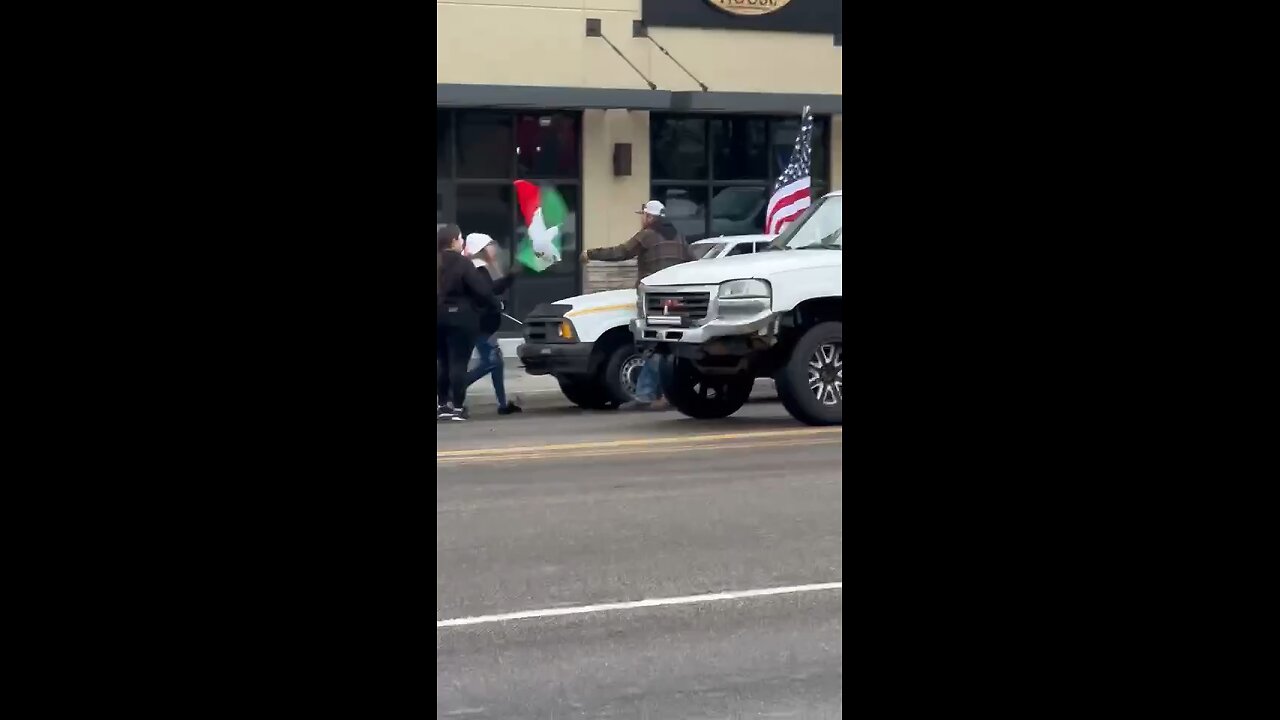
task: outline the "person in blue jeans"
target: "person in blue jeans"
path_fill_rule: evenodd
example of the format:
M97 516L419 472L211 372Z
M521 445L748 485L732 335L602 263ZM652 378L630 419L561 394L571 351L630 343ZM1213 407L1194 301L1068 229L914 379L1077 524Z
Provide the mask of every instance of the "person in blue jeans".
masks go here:
M501 303L499 309L485 312L480 317L480 334L475 344L475 350L479 358L479 365L467 373L465 383L468 387L485 376L491 374L500 416L523 412L519 406L507 400L504 383L504 362L496 333L501 321ZM482 233L472 233L467 236L464 251L471 259L480 276L480 284L488 288L495 297L504 294L514 282L515 272L520 266L516 264L510 273L498 280L493 280L493 275L497 274L496 245L490 236Z
M663 399L660 378L660 366L661 358L650 349L644 353L644 364L636 380L636 398L635 403L642 405L652 405Z
M466 385L469 386L487 375L492 375L492 380L498 405L498 413L502 415L523 412L519 406L507 400L504 383L504 360L496 334L483 337L477 341L475 348L481 362L477 367L469 371L466 377Z
M637 258L637 287L643 278L669 267L695 259L685 239L666 216L664 204L656 200L649 200L636 213L641 216L641 230L624 243L614 247L584 250L580 258L584 264L593 260L615 262ZM623 404L621 410L665 410L669 406L661 397L659 369L661 357L647 352L642 370L637 380L637 399Z

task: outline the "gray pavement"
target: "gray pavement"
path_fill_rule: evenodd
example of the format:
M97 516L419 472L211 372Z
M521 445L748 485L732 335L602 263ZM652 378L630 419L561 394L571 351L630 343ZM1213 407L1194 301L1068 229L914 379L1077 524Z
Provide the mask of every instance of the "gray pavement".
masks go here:
M702 594L842 581L842 526L841 430L799 426L778 403L759 403L721 421L696 421L675 413L588 412L569 407L535 409L518 416L437 426L437 620ZM437 717L475 718L563 718L842 717L842 589L656 607L619 609L560 617L535 617L437 629ZM550 450L509 450L571 445Z

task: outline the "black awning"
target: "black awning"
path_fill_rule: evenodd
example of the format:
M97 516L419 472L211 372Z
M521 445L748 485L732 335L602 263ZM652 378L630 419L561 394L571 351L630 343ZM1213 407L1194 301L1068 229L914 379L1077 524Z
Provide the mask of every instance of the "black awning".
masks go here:
M700 91L681 91L672 93L671 111L682 112L744 113L799 114L806 105L810 106L810 112L814 114L842 114L842 95L787 93L768 93Z
M437 107L486 107L510 109L619 109L700 113L725 113L798 114L808 104L813 114L842 114L842 95L819 94L675 91L617 88L588 88L498 85L437 84Z
M589 88L494 85L437 84L437 107L486 107L520 109L605 109L668 110L671 105L671 92L658 90L615 88Z

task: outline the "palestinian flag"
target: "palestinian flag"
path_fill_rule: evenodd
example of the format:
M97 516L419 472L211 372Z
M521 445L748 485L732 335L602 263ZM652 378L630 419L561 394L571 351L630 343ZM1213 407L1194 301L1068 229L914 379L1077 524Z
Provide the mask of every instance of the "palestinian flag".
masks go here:
M522 214L527 228L527 236L520 241L515 259L536 272L541 272L551 265L561 260L561 231L567 216L567 208L561 196L550 186L538 187L527 181L517 179L514 184Z

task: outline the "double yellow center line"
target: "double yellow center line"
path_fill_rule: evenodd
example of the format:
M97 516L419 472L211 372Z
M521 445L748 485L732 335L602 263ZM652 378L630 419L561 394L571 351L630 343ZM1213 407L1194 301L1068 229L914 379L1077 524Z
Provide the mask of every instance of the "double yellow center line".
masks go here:
M443 451L437 452L437 466L472 463L503 462L514 460L564 459L661 452L683 452L842 443L842 427L827 427L787 430L610 440L581 443Z

